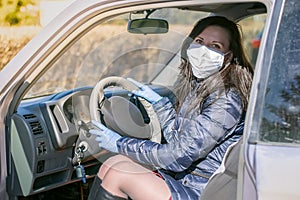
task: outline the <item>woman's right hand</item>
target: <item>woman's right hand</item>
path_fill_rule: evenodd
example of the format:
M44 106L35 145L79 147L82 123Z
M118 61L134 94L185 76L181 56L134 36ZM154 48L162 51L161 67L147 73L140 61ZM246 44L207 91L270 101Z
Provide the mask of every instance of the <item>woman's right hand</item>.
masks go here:
M129 78L126 79L128 80L137 86L141 90L136 90L132 91L133 94L137 96L141 97L145 99L152 104L154 104L163 98L162 96L161 96L157 93L153 91L150 87L139 82L133 79Z

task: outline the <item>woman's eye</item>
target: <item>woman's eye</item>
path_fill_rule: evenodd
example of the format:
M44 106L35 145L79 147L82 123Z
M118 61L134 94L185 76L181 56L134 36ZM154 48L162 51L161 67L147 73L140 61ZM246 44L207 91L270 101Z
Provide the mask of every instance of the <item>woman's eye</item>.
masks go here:
M219 50L221 49L220 45L216 44L212 44L212 46L210 46L214 49Z
M202 44L204 42L200 39L195 39L195 43Z

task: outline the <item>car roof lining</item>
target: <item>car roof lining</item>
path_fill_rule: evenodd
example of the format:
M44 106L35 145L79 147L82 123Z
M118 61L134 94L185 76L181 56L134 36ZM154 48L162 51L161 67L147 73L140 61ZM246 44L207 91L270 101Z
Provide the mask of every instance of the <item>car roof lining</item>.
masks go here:
M195 5L180 7L178 7L178 9L195 11L202 11L214 13L216 15L222 15L227 16L231 19L235 20L239 20L248 16L253 15L267 13L267 8L263 3L259 2L249 2L247 3L225 3L219 4L221 3L216 3L201 5ZM238 10L239 12L236 11Z

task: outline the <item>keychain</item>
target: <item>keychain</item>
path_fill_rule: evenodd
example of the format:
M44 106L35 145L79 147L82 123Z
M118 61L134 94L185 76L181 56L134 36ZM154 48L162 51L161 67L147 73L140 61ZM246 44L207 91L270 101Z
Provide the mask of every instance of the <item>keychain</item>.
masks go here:
M83 157L83 151L81 147L78 147L76 151L78 166L77 164L75 171L76 169L76 174L77 178L81 178L82 181L85 185L86 181L86 176L85 172L84 167L85 166L81 165L81 161Z
M76 174L79 179L80 177L82 181L85 185L86 181L86 176L84 168L84 166L79 163L78 164L76 167Z

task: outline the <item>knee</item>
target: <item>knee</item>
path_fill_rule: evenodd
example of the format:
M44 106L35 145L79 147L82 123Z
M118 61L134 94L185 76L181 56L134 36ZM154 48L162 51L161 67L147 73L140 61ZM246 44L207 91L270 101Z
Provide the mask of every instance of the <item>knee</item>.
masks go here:
M113 170L109 170L113 168L114 169L118 168L120 163L129 162L133 162L130 159L125 156L121 155L118 155L111 157L104 162L101 166L98 173L98 177L102 180L107 173Z

